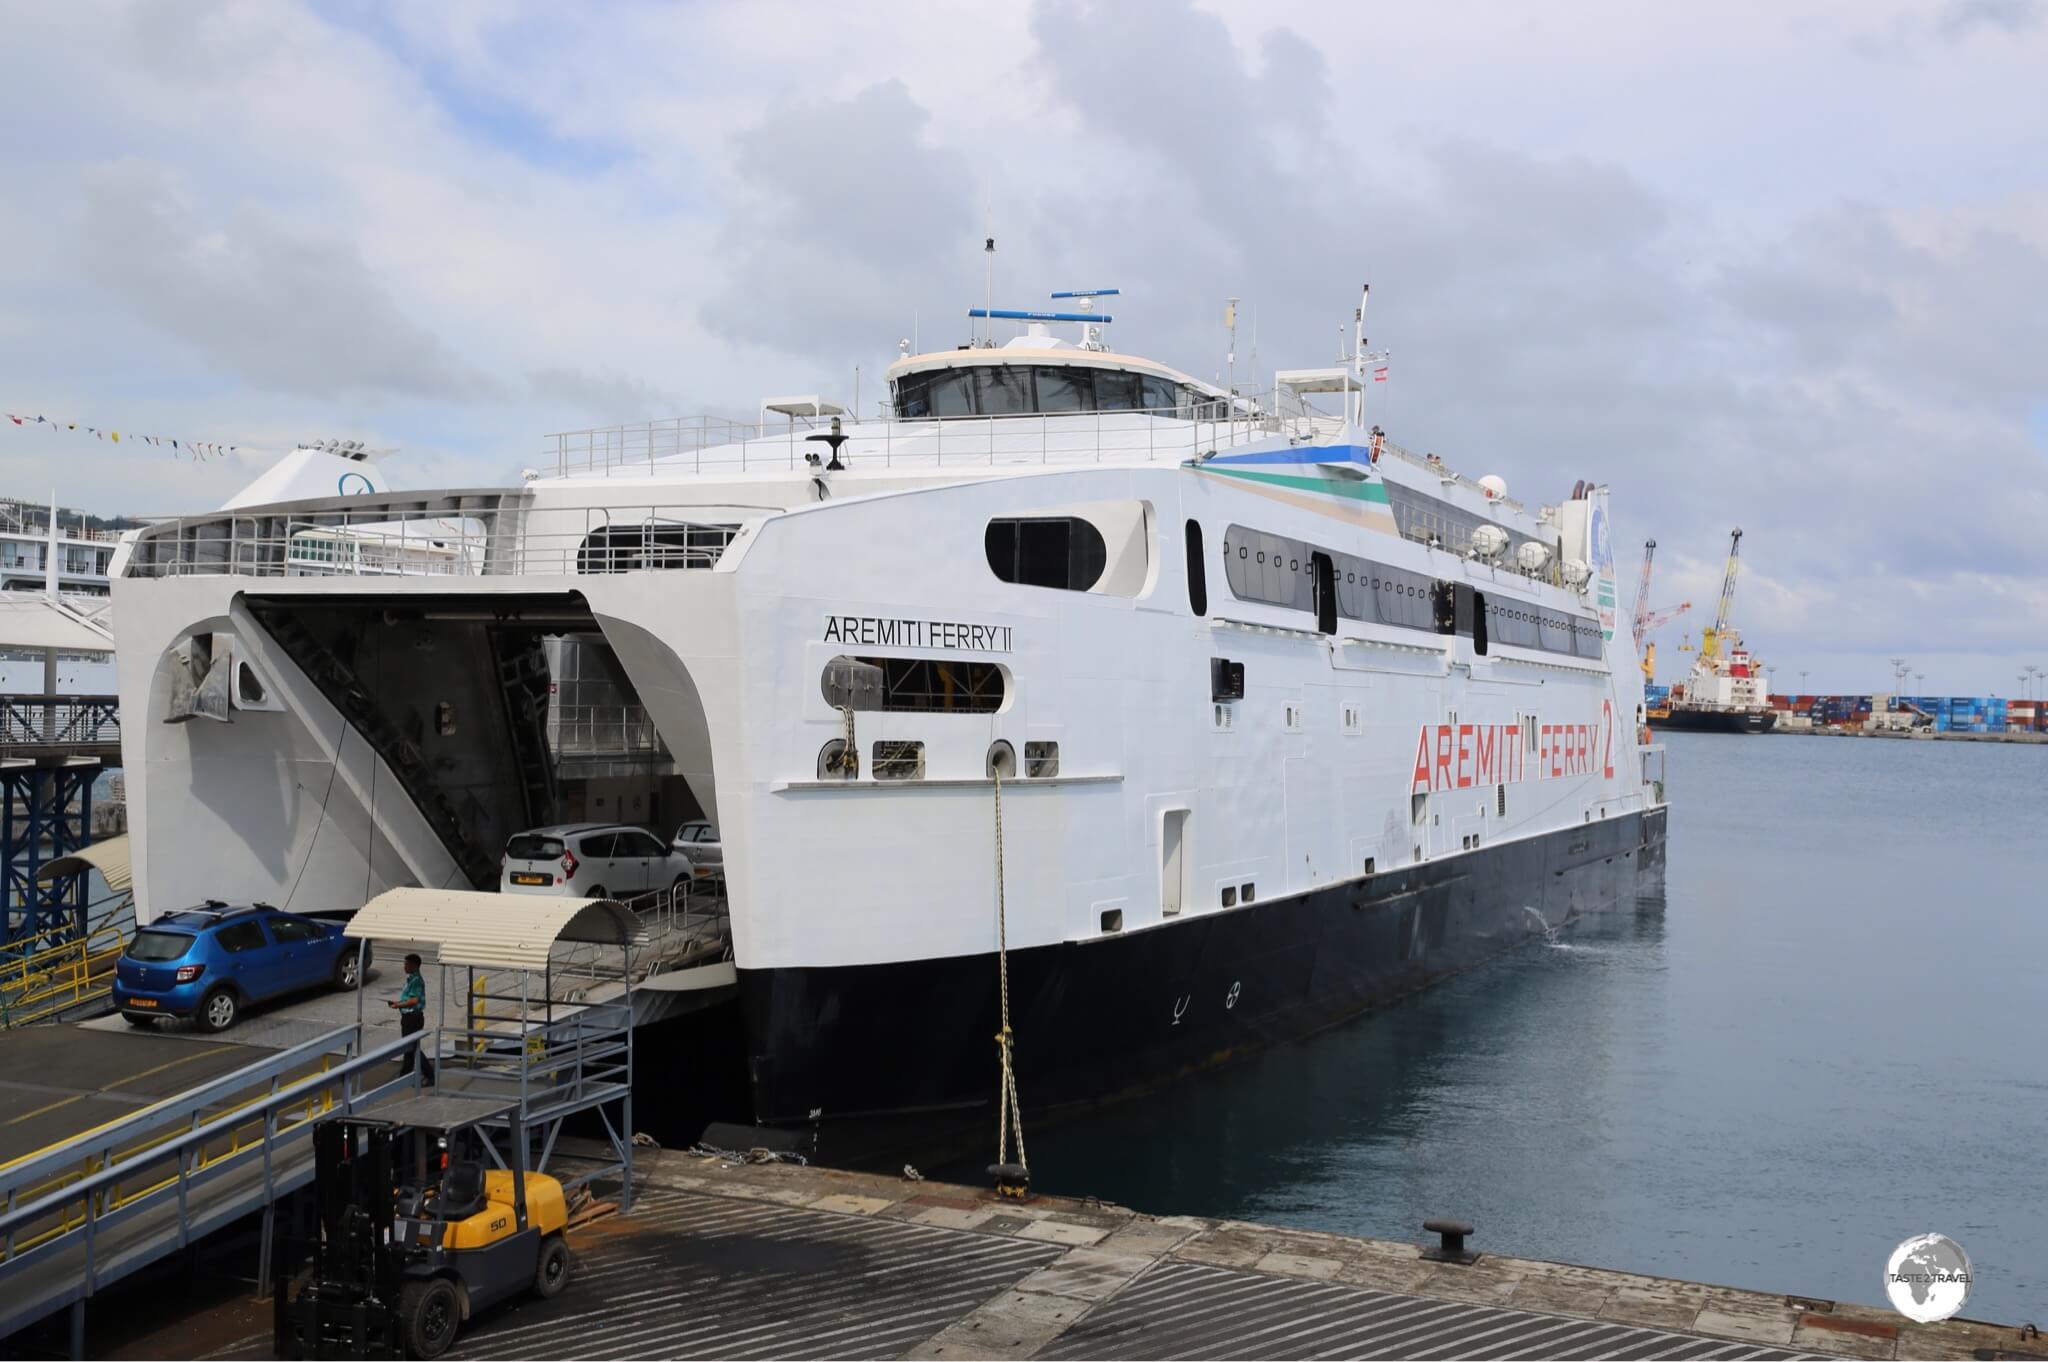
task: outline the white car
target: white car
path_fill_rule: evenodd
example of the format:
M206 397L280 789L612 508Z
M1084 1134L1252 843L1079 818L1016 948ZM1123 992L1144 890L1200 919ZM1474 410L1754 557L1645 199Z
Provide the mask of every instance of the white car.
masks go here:
M641 828L625 825L582 823L541 828L519 833L508 841L501 863L501 892L625 900L656 891L666 891L693 878L690 858Z
M681 825L671 839L671 848L689 859L695 876L701 878L721 876L723 872L723 853L719 835L713 824L706 820L694 820Z

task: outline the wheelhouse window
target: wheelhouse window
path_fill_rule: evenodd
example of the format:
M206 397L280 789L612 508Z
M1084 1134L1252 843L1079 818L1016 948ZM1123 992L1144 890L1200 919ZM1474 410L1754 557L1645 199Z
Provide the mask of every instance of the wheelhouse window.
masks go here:
M1003 518L990 521L985 536L985 551L990 568L1001 580L1015 584L1088 592L1101 579L1107 563L1107 547L1101 532L1084 518L1060 517Z
M1095 371L1093 385L1096 411L1125 411L1137 409L1139 405L1139 375L1126 371L1104 370Z
M1138 411L1212 420L1227 411L1224 399L1164 377L1082 364L976 364L911 374L895 381L894 394L896 415L905 419L1032 414L1060 415L1100 411Z
M1094 406L1090 371L1084 368L1068 366L1046 366L1038 368L1035 378L1036 388L1036 411L1047 414L1061 414L1093 410Z
M1004 365L980 366L976 371L976 388L982 416L994 416L1028 414L1034 410L1032 374L1028 368Z

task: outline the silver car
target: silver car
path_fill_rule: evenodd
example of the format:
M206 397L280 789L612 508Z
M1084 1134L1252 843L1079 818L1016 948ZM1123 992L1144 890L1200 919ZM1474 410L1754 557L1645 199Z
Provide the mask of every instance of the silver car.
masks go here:
M692 878L691 859L641 828L627 825L583 823L539 828L517 834L509 839L501 863L501 892L572 897L627 899L655 891L666 891Z
M679 828L671 839L671 849L688 858L695 876L699 878L715 878L723 875L723 852L718 832L710 821L701 819L687 822Z

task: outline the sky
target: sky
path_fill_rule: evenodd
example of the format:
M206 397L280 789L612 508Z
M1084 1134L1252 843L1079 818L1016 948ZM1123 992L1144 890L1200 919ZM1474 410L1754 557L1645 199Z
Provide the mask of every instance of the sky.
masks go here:
M1610 0L1544 5L1042 0L1008 5L865 4L145 3L11 6L0 100L0 410L80 425L78 433L0 421L0 491L113 515L213 508L299 440L362 439L399 486L499 483L540 462L547 433L702 412L749 415L764 395L814 391L871 407L902 338L936 349L964 340L993 234L997 306L1039 307L1052 289L1119 286L1114 343L1211 379L1225 367L1224 299L1240 298L1239 379L1333 361L1364 281L1371 343L1393 355L1372 415L1399 442L1548 502L1585 477L1611 484L1620 545L1658 540L1653 601L1695 607L1660 635L1666 681L1716 599L1730 529L1745 529L1735 621L1786 690L1890 690L1890 656L1910 659L1919 693L2018 694L2024 664L2048 665L2048 39L2048 0L1653 6ZM237 449L200 462L181 456L191 439Z

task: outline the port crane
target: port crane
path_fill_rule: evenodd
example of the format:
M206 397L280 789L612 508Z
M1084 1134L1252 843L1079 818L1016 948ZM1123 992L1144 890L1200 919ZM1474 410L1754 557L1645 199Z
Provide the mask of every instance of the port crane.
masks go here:
M1648 634L1690 609L1690 602L1682 602L1674 606L1653 610L1648 607L1649 592L1656 541L1646 540L1633 613L1632 634L1642 658L1641 664L1646 683L1654 682L1655 642L1646 642Z
M1700 659L1711 659L1719 656L1722 642L1729 632L1732 603L1739 567L1739 552L1743 531L1738 527L1732 531L1730 550L1714 623L1711 627L1703 628L1699 653Z

